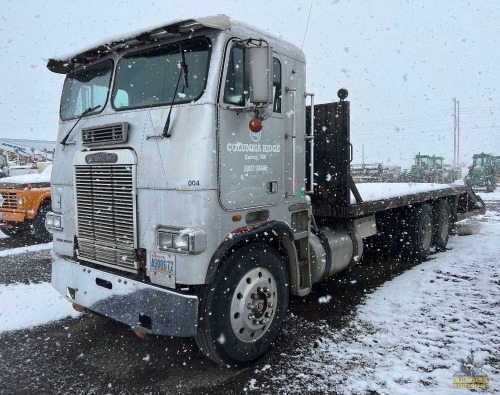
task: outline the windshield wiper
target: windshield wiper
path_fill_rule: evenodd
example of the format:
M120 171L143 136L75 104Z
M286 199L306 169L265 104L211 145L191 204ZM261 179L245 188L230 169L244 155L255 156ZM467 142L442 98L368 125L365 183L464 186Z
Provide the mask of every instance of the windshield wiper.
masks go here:
M182 93L184 93L185 88L189 88L188 83L188 68L187 64L185 60L185 56L181 45L180 47L181 63L181 67L179 73L178 79L172 100L170 104L170 107L166 122L163 129L162 138L168 138L172 136L169 132L170 123L172 107L173 107L176 97L180 81L181 76L184 75L184 84L183 88Z
M187 88L189 89L188 82L188 66L185 59L185 55L183 49L182 51L182 46L180 46L181 62L181 66L183 71L184 79L183 94L186 87Z
M66 143L71 133L76 126L83 117L88 114L92 112L101 107L101 105L97 105L97 106L88 108L82 113L73 126L63 139L62 139L60 143L64 146L68 144Z

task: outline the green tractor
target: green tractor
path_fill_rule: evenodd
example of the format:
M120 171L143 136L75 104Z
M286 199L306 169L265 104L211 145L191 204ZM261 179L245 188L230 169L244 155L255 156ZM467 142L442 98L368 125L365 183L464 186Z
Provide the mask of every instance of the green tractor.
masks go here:
M413 182L436 183L448 183L454 181L453 171L452 173L443 162L445 158L433 155L423 155L419 153L415 157L415 164L411 166L410 174L410 178Z
M410 172L410 177L411 181L416 182L427 182L430 176L431 166L432 161L431 156L427 155L421 155L419 152L415 157L415 162L412 166Z
M496 157L490 154L482 153L473 155L473 164L469 167L469 171L464 180L466 184L476 188L485 188L487 192L493 192L496 188L497 180Z

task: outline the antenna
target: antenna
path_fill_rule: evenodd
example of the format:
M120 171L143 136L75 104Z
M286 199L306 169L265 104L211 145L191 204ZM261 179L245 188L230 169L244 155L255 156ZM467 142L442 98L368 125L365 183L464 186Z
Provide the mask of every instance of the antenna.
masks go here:
M309 12L305 30L301 46L300 48L301 52L302 52L306 37L308 29L310 19L312 8L312 3L311 1ZM292 74L295 74L296 70L295 69L297 64L297 60L295 60L292 70ZM294 87L295 80L292 80L291 86L290 90L293 90L293 85Z
M307 21L306 26L302 43L301 48L301 52L303 49L303 48L305 41L308 29L308 27L310 19L312 8L312 3L311 1L309 12Z

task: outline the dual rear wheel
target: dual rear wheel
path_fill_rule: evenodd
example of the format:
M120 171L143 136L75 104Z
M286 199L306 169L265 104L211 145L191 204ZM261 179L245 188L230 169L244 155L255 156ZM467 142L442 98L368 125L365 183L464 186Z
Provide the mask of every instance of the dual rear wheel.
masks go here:
M450 226L451 222L450 217L450 207L448 201L443 199L435 202L432 204L426 203L414 206L396 216L396 220L393 220L388 226L392 228L387 232L390 236L390 241L389 245L392 255L400 256L411 261L425 261L433 251L441 251L445 250L449 239Z

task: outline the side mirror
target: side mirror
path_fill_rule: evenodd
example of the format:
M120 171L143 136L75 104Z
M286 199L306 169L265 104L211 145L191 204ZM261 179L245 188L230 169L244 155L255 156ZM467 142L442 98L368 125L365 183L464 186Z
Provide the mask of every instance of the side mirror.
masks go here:
M252 88L250 96L250 102L256 105L265 105L271 103L272 99L273 74L272 47L267 46L249 47L248 49L250 68L250 85Z

